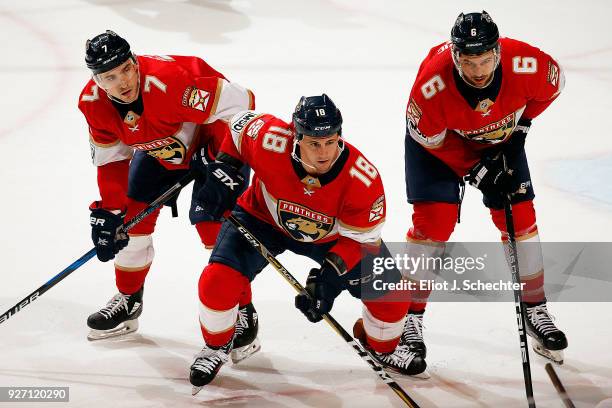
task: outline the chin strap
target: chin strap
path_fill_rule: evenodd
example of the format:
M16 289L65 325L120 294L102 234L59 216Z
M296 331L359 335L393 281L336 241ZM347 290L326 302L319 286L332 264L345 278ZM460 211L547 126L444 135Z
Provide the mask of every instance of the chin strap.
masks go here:
M297 153L298 144L302 139L301 135L297 135L293 143L293 147L291 155L292 159L305 166L314 170L316 170L315 167L303 161ZM330 169L334 165L341 155L345 148L345 144L343 138L339 136L338 140L338 144L340 148L336 157L330 166Z

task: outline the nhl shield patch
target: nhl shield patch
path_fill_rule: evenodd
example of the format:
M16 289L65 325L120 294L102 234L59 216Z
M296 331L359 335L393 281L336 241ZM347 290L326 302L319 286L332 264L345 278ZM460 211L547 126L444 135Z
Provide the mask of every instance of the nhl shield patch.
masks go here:
M277 204L278 218L279 222L284 230L295 240L303 242L313 242L321 239L327 235L333 228L335 221L334 217L330 217L322 213L317 212L298 204L282 200L279 200Z

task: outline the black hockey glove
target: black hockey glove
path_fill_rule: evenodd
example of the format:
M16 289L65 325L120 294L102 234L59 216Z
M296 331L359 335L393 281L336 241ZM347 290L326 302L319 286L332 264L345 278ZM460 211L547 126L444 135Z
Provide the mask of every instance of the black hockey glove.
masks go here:
M504 156L502 152L498 152L493 155L485 155L468 173L464 178L466 182L482 191L485 196L498 198L505 198L508 194L512 192L512 169L504 169Z
M210 163L206 166L206 180L202 188L197 192L195 202L200 205L215 219L219 219L224 215L225 211L233 209L234 206L243 189L245 183L245 179L235 164L217 160L217 161Z
M312 268L307 279L305 288L308 293L299 293L295 298L295 306L306 316L308 320L314 323L318 322L322 319L322 315L330 312L333 306L334 300L343 290L338 278L338 273L329 261L326 260L321 268Z
M91 237L97 252L97 256L100 261L106 262L114 258L116 254L128 244L129 237L123 229L123 224L124 214L115 214L108 210L99 207L99 202L94 202L90 207L91 212L90 223L92 230Z
M195 174L196 178L205 178L207 171L207 167L209 163L215 161L209 157L207 150L207 146L201 146L196 149L192 156L190 164L190 170Z
M507 159L511 159L521 153L524 149L525 145L526 137L531 125L531 119L521 118L518 122L513 132L511 137L508 142L503 144L502 150L505 155Z

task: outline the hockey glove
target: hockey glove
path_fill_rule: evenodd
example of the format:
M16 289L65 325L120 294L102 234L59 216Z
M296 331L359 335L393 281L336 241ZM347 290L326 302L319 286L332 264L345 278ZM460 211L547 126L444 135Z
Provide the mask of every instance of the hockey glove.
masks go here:
M464 178L466 182L482 191L485 196L505 198L512 190L512 169L504 169L504 156L502 152L498 152L494 155L485 155L468 173Z
M309 293L299 293L295 298L295 306L306 316L308 320L314 323L318 322L322 319L322 315L330 312L333 306L334 300L341 293L342 288L334 277L337 273L330 263L326 261L321 268L315 268L311 269L306 282L306 291Z
M246 180L235 165L219 161L215 161L206 166L206 181L203 186L197 193L195 199L196 203L200 205L215 219L220 219L227 210L231 210L234 206L243 189Z
M206 176L208 164L214 160L210 158L207 152L207 146L201 146L193 153L190 164L190 170L195 174L197 178L203 178Z
M108 210L99 207L99 202L95 202L90 205L91 214L90 219L90 224L92 228L92 240L96 249L98 259L104 263L114 258L116 254L128 244L129 237L123 228L123 224L124 214L115 214Z
M514 157L521 153L524 149L525 145L526 137L531 125L531 119L521 118L518 122L513 132L511 137L508 142L503 144L502 150L506 157L506 158L510 160Z

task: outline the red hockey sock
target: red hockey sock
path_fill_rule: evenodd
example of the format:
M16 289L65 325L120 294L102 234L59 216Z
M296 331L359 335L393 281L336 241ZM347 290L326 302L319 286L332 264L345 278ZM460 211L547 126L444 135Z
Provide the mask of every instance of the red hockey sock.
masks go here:
M146 276L150 269L150 265L141 269L128 271L119 269L117 266L115 267L116 283L117 287L121 293L126 294L132 294L138 291L144 284Z
M206 266L200 277L198 288L200 303L200 327L206 343L210 346L222 346L230 340L234 333L234 326L237 316L238 304L249 284L248 279L238 271L226 265L218 263L212 263Z

